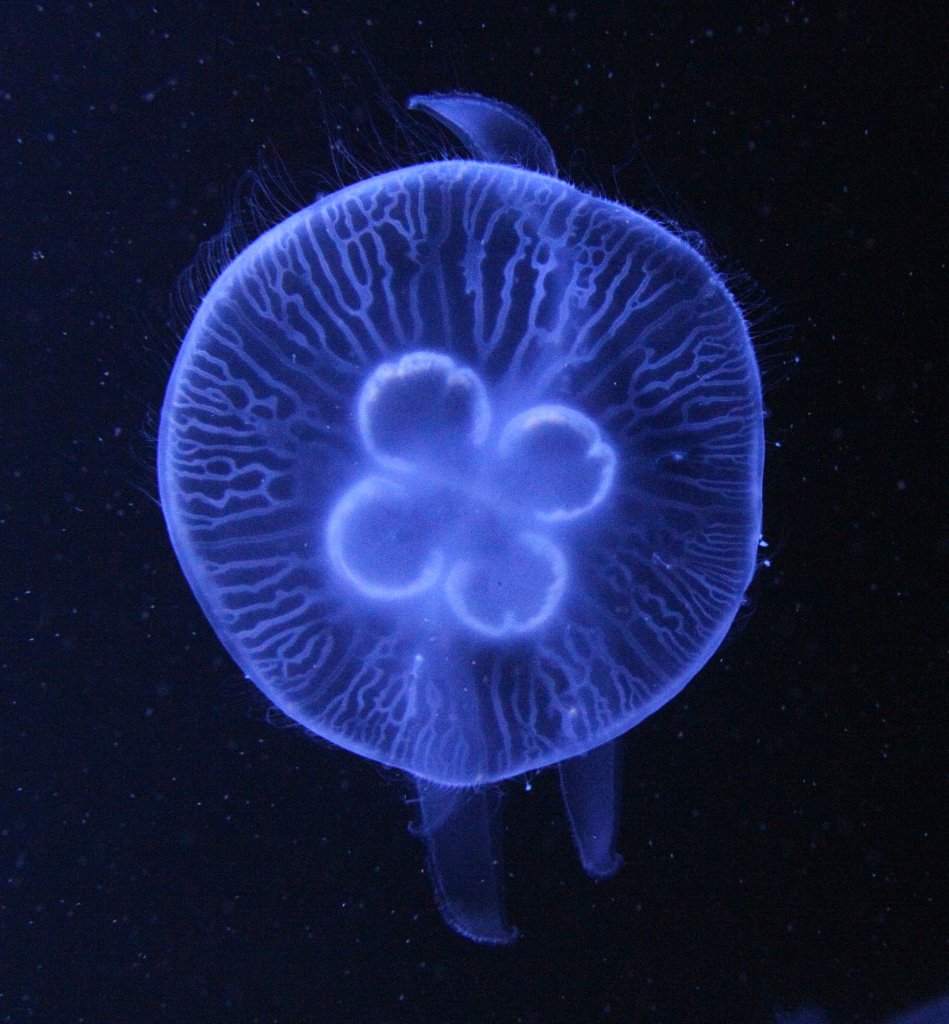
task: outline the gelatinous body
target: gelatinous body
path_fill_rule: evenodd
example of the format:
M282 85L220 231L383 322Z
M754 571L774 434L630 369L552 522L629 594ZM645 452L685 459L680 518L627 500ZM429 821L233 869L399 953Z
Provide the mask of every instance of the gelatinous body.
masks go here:
M510 938L497 885L486 784L557 762L583 865L599 876L615 870L615 751L608 744L676 694L710 657L726 633L753 572L760 528L763 439L759 375L742 315L717 275L694 250L649 219L556 179L549 145L525 114L481 97L419 97L412 103L456 130L478 159L431 162L371 178L329 195L269 231L226 268L200 307L176 363L162 412L158 478L168 527L184 571L216 632L244 671L285 712L322 737L416 777L435 878L447 920L469 937L496 943Z

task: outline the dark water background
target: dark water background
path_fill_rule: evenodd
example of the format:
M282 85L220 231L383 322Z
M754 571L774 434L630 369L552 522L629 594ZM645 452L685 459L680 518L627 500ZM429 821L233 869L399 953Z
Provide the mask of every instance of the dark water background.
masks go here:
M947 907L946 298L945 17L937 3L308 3L117 3L3 3L0 37L0 617L0 1022L430 1022L438 1024L769 1022L777 1007L822 1006L834 1021L868 1021L949 990ZM454 936L437 917L402 779L286 726L223 654L178 571L155 499L151 438L182 319L169 314L178 275L218 230L261 146L271 193L302 192L394 166L418 139L391 114L412 92L471 89L522 105L547 131L566 177L700 233L753 312L769 390L766 538L771 545L737 632L683 695L633 732L626 741L623 873L604 885L586 879L575 860L553 773L508 785L504 834L509 910L523 937L510 949L479 949Z

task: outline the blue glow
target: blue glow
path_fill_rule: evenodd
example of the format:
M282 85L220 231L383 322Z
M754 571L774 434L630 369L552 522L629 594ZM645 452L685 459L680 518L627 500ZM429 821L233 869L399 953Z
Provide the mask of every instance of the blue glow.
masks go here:
M443 823L463 835L466 815L487 815L486 801L460 799L459 791L574 758L561 778L579 849L594 875L615 870L614 757L587 757L664 704L694 676L722 642L753 573L760 531L763 436L758 371L742 315L718 276L694 250L650 219L556 179L549 145L525 114L483 98L460 96L413 100L458 134L480 160L430 162L371 178L327 196L269 231L235 260L212 286L186 336L168 387L159 437L159 483L168 528L184 572L221 641L268 698L317 735L419 778L423 823L446 916L465 935L488 942L509 940L497 886L488 886L474 910L463 898L465 866ZM471 818L480 857L490 856L487 822Z

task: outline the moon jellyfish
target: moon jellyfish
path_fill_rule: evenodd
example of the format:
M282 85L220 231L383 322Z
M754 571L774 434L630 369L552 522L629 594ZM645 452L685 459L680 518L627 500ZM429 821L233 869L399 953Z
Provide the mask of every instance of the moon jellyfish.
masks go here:
M495 783L555 763L580 860L590 876L607 877L617 869L617 739L673 697L711 658L730 626L754 571L760 532L764 439L759 375L744 318L721 278L694 248L649 218L558 179L552 149L534 123L516 108L475 95L416 96L408 105L433 117L457 136L471 156L409 166L363 180L323 197L262 235L222 272L197 311L174 366L161 415L157 469L164 515L181 567L220 641L267 698L309 731L414 778L435 893L446 922L466 937L489 944L511 941L500 881Z

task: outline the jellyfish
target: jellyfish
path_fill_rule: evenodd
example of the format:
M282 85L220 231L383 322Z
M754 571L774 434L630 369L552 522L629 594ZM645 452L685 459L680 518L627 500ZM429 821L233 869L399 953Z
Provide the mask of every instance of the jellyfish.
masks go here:
M720 275L687 242L642 214L560 179L551 146L531 119L513 106L468 93L414 97L408 106L439 121L468 151L468 159L439 159L378 174L325 196L266 232L223 270L196 312L172 371L161 415L157 463L161 503L179 563L213 629L240 668L289 717L319 737L412 777L437 900L446 922L468 939L501 945L516 937L503 904L495 788L507 779L557 764L566 811L583 869L598 879L617 871L618 741L682 689L712 656L727 633L754 572L761 519L763 436L760 379L745 320Z

